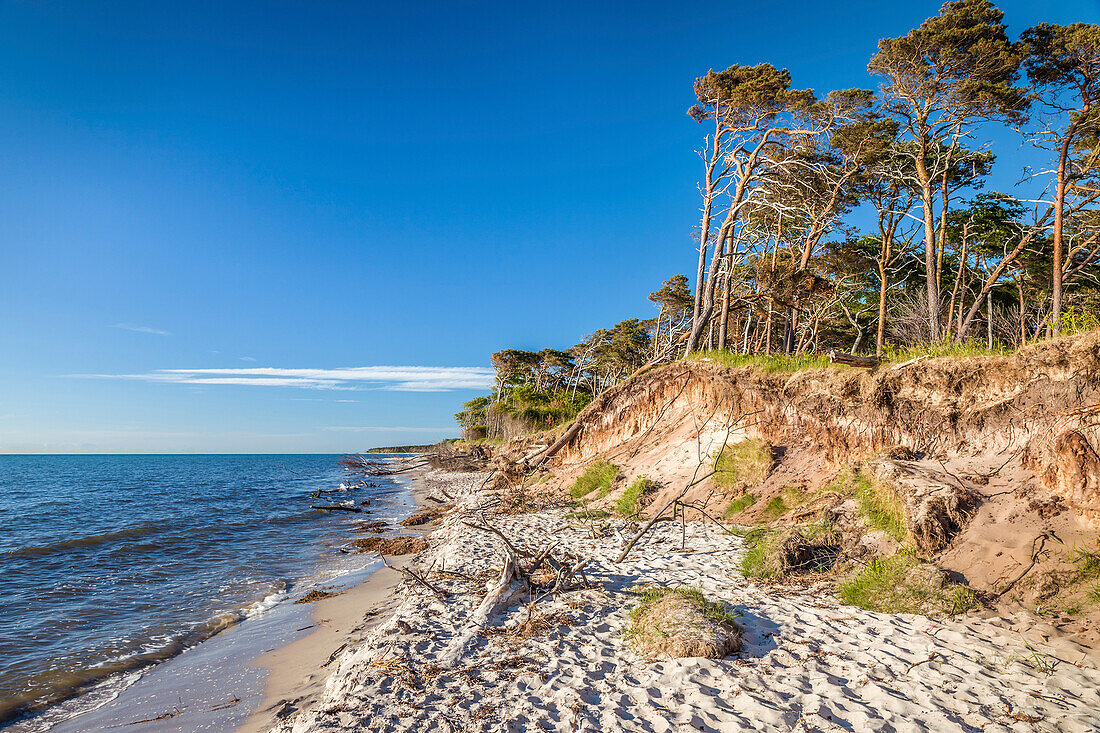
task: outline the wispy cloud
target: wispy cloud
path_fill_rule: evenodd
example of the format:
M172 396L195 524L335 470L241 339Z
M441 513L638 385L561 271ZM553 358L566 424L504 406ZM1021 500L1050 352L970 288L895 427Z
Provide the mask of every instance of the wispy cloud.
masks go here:
M113 325L114 328L136 332L164 336L168 336L172 335L170 332L154 328L148 326L125 323L118 323Z
M249 356L240 357L240 361L253 362L258 361L254 358Z
M480 367L373 366L329 369L305 369L261 367L211 369L165 369L139 374L98 374L68 375L78 377L133 380L162 383L197 385L227 385L261 387L292 387L310 389L341 390L374 389L415 392L437 392L464 389L488 389L493 385L494 373L492 369Z

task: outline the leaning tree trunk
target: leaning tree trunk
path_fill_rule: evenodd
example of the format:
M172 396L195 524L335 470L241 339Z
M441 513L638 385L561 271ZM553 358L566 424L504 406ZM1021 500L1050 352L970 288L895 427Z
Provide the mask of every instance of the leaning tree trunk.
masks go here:
M1066 163L1070 143L1072 139L1073 127L1071 125L1069 134L1064 139L1060 150L1057 174L1054 208L1052 268L1052 302L1051 323L1052 335L1057 336L1060 332L1060 319L1062 310L1063 292L1063 265L1062 261L1064 248L1063 239L1063 213L1065 198L1066 178Z
M916 169L920 181L925 245L924 259L926 271L926 291L928 314L928 322L932 341L938 341L940 336L939 309L939 297L935 229L932 204L933 196L931 177L925 165L926 146L923 142L915 161Z
M725 271L722 287L722 302L719 331L718 344L718 350L725 349L727 344L728 326L731 296L731 261L732 257L731 250L732 248L727 239L724 249Z
M684 352L685 356L696 350L704 328L710 323L714 309L715 287L722 249L717 243L723 242L728 235L733 222L732 210L719 232L706 281L705 293L701 311L695 319L690 333L686 341Z
M884 346L887 295L889 282L885 266L880 263L879 267L880 283L878 309L878 319L876 337L876 348L875 353L876 357L881 357Z

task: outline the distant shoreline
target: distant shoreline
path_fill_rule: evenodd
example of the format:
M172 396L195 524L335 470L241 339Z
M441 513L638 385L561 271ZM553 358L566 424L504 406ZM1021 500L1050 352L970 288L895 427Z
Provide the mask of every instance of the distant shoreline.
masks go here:
M363 452L364 455L375 454L414 454L425 453L435 449L437 444L431 444L427 445L411 445L401 446L379 447L370 448Z

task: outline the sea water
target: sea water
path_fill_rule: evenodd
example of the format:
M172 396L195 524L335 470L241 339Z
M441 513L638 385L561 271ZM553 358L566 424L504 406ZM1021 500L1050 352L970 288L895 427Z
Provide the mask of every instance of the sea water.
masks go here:
M412 506L406 485L378 477L363 485L342 471L334 455L184 455L0 456L0 727L37 731L112 698L155 665L197 645L227 627L265 615L307 589L363 570L372 560L348 551L353 525L366 519L398 519ZM359 507L368 513L317 510L310 507L337 504Z

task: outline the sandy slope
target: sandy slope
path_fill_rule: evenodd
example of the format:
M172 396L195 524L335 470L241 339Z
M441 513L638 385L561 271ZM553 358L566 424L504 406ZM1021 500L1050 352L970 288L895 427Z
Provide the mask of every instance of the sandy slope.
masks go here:
M623 564L611 562L623 542L614 530L601 534L553 513L493 518L494 525L532 551L556 540L564 550L594 558L587 575L599 586L540 603L540 613L566 612L573 620L511 649L498 637L475 636L452 666L439 667L479 600L479 584L454 576L432 578L453 595L442 601L421 587L408 590L391 618L342 655L317 704L277 726L278 731L361 729L379 731L621 730L634 731L699 730L1067 731L1100 729L1100 668L1072 643L1044 643L1011 628L1011 622L974 618L947 621L872 613L840 605L819 590L755 586L735 572L742 540L700 523L687 524L686 552L680 552L681 526L660 523ZM746 631L744 652L728 660L648 660L639 658L621 638L634 586L646 583L695 586L739 610ZM500 568L500 541L495 536L467 528L452 515L432 537L432 548L418 563L472 575ZM432 478L473 503L480 476L436 474ZM514 623L527 613L518 605L495 623Z

